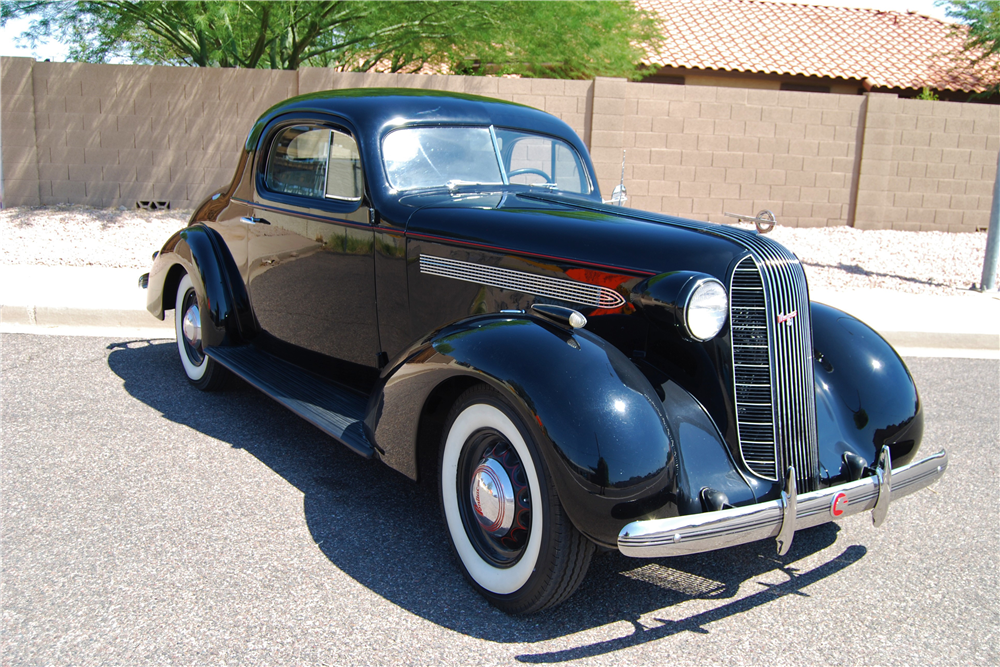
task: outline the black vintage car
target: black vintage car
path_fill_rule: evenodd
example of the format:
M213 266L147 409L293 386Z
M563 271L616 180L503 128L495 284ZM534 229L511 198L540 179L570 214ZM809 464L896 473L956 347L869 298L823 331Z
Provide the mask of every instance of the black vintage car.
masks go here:
M909 372L896 352L868 326L844 313L810 301L803 268L792 253L759 233L635 210L603 202L586 148L566 123L536 109L486 98L429 91L374 89L335 91L293 98L270 109L253 125L231 185L209 198L159 252L148 275L148 310L158 317L173 309L180 360L192 385L216 390L234 373L363 457L374 457L411 478L437 481L445 521L458 562L472 585L501 610L527 614L564 601L579 586L596 548L617 549L630 557L659 557L695 553L773 537L783 555L797 530L870 509L880 525L891 501L933 483L948 465L945 452L916 460L923 427L920 399Z

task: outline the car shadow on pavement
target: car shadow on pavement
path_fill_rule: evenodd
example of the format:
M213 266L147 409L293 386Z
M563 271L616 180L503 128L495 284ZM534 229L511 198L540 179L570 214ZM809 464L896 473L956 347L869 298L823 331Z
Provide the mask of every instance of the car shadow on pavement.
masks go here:
M131 396L161 413L164 417L249 453L304 494L304 519L318 549L340 570L385 599L429 621L470 636L503 643L535 643L622 621L633 624L635 631L628 636L560 652L517 656L520 661L545 663L603 654L684 631L706 633L706 625L790 594L807 595L802 588L840 571L865 556L865 548L854 545L804 573L792 564L833 545L840 527L832 523L797 533L789 554L779 558L770 540L700 555L654 560L631 559L614 552L598 553L578 593L556 609L525 618L510 617L492 607L465 582L451 554L436 492L415 483L376 461L364 460L241 381L226 391L208 394L189 386L181 371L173 342L128 341L109 345L108 364ZM639 620L644 616L679 604L697 599L719 601L718 605L689 617L646 628ZM762 584L760 590L738 598L740 585L762 575L777 584Z

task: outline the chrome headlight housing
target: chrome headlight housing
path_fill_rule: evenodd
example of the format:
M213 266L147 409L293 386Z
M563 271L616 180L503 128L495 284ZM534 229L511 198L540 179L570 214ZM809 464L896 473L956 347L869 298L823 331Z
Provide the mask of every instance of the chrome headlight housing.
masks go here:
M630 298L634 306L657 324L674 329L683 338L690 341L704 342L713 338L720 333L729 316L729 302L727 290L719 280L708 274L688 271L680 271L660 274L652 277L635 286Z
M722 283L714 278L707 277L687 283L682 296L682 319L685 330L689 337L698 341L706 341L716 336L722 329L727 319L729 311L728 293Z

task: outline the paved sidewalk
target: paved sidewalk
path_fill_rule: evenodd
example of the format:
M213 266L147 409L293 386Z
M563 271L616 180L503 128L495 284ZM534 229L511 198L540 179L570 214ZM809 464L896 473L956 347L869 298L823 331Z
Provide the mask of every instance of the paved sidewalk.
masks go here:
M39 327L114 327L136 329L162 329L165 336L173 336L172 320L160 321L146 311L146 292L138 287L138 277L143 272L133 269L118 269L95 267L61 267L0 265L0 323L13 325Z
M73 333L97 333L98 329L127 330L150 337L174 337L172 320L159 321L146 311L146 292L138 287L139 270L84 267L0 266L0 326L7 331L63 331L71 327ZM842 292L814 289L812 300L831 305L853 315L873 327L902 352L967 351L1000 356L1000 295L958 291L950 296L924 296L881 290Z
M850 314L872 327L897 348L938 348L958 350L982 350L1000 353L1000 294L969 291L957 291L952 295L917 295L884 290L848 291L838 292L814 288L810 293L813 301L830 305Z

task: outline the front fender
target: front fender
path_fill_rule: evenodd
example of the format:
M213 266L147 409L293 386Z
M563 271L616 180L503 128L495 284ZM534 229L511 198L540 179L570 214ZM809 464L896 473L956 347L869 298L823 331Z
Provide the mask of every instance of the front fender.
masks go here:
M821 474L828 473L831 483L838 483L843 453L852 452L863 457L873 466L882 446L889 446L893 467L901 466L911 462L918 450L923 430L922 406L915 384L905 364L896 351L880 336L863 322L830 306L814 303L811 308L814 333L814 366Z
M676 501L677 461L663 405L647 379L618 349L586 330L569 331L531 316L496 314L469 319L437 331L406 351L384 372L369 409L368 425L386 463L402 471L415 471L417 428L423 405L434 388L454 376L465 376L493 385L510 399L536 438L567 514L579 529L598 543L613 545L622 526L635 516L615 518L615 508L637 503L648 512ZM655 507L640 501L654 497Z
M154 260L149 276L147 299L147 310L161 320L164 316L164 311L172 308L181 269L192 276L192 280L200 287L199 307L210 316L203 324L202 336L206 347L223 344L231 344L249 338L255 330L255 322L247 293L238 269L223 240L217 232L201 224L194 224L179 231L170 237Z

